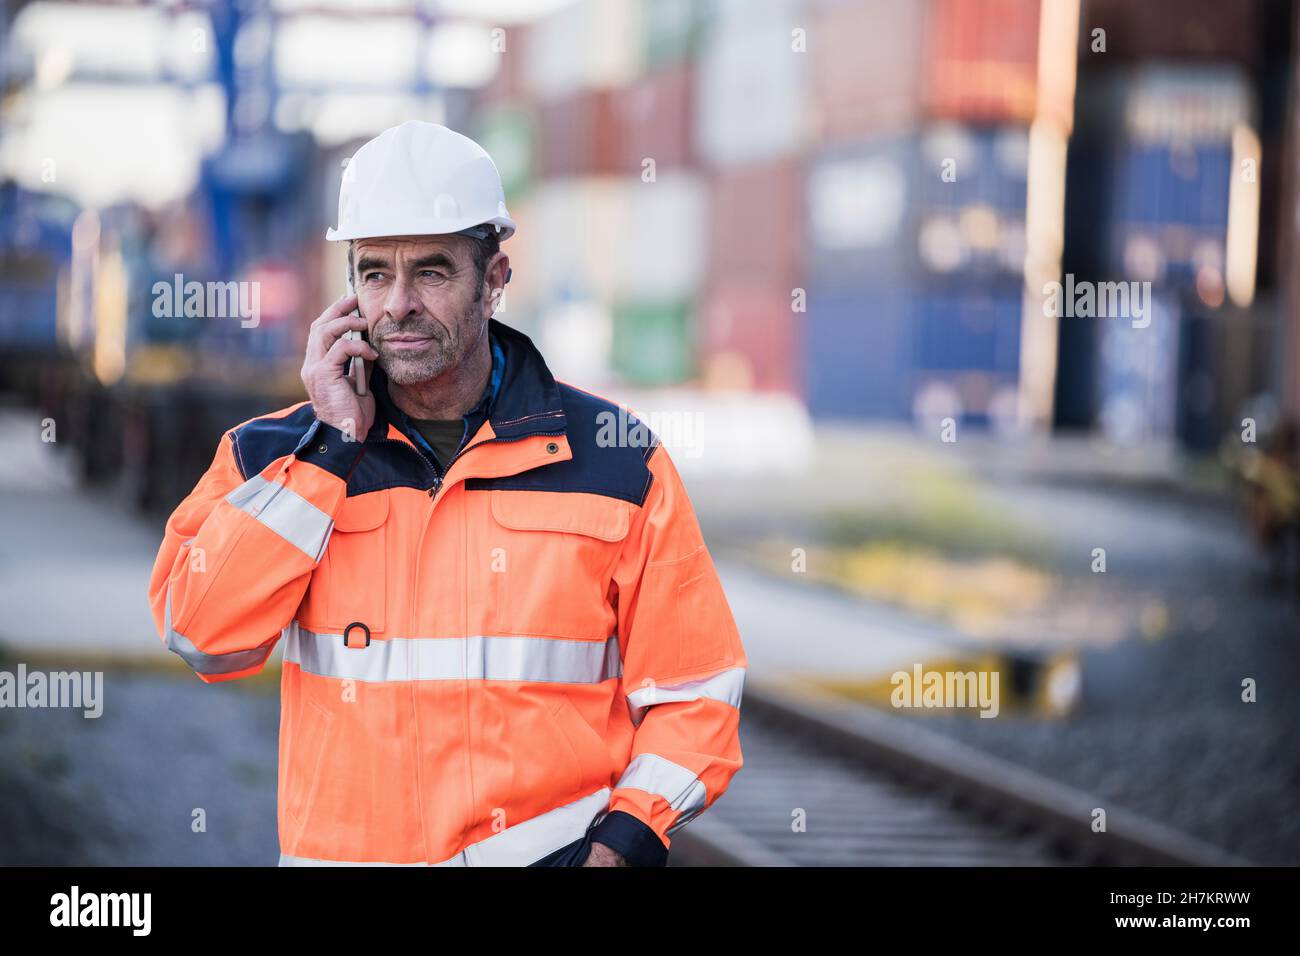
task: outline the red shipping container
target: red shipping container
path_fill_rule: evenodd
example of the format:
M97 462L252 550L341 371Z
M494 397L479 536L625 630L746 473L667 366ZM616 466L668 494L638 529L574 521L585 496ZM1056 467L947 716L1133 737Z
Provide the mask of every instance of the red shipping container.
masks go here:
M613 90L592 90L559 99L539 106L538 147L538 170L542 178L627 172L631 171L622 166L619 150L619 128Z
M710 227L710 274L716 283L761 283L772 286L785 286L787 298L796 276L802 275L804 242L803 172L801 163L794 159L783 159L765 163L721 169L713 172L709 179L713 205Z
M1040 0L930 0L924 49L926 110L929 116L967 121L1032 121L1036 111Z
M810 11L809 44L811 131L815 139L830 142L914 127L920 112L920 63L925 4L919 0L873 0L821 8Z
M798 396L802 395L803 320L806 313L792 311L791 289L773 285L727 283L713 287L702 300L699 328L699 367L705 383L711 387L784 392Z
M641 78L616 94L615 106L620 127L619 150L623 168L640 174L644 158L654 158L657 169L691 164L693 71L690 63L684 62L655 71Z

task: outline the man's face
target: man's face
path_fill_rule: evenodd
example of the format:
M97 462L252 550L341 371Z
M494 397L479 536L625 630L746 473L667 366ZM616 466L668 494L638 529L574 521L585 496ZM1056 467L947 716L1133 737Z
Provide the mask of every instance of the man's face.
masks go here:
M461 363L481 335L487 318L483 304L489 297L476 295L479 278L473 260L472 240L462 235L358 239L354 245L355 285L361 314L367 321L369 338L389 379L399 385L417 384L434 378Z

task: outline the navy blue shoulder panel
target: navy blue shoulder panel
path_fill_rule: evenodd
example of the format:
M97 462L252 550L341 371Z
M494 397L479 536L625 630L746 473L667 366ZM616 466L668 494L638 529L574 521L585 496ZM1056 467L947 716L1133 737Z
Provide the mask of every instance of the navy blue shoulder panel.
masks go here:
M315 420L314 409L309 402L284 416L253 419L231 430L230 434L237 464L245 479L258 474L272 462L293 453L307 431Z
M346 495L350 497L395 487L408 487L423 490L430 488L437 475L432 465L414 448L399 441L378 438L367 440L363 454L348 477Z
M381 436L388 426L379 417L366 440L365 450L347 478L347 497L393 487L411 487L423 490L431 485L435 476L433 469L416 451L400 442L387 440ZM314 408L309 402L285 416L254 419L230 431L237 463L245 479L259 473L273 461L296 452L315 421Z
M643 505L653 478L647 461L659 445L659 437L636 417L613 402L557 382L563 409L565 433L574 457L509 476L466 479L466 490L502 489L594 493ZM284 416L253 419L229 431L239 469L245 479L260 473L272 462L296 451L316 418L310 402ZM391 487L429 488L434 478L433 469L412 449L400 442L384 440L373 433L367 437L365 451L348 477L348 497Z
M648 464L649 457L659 445L659 438L639 418L612 402L558 381L566 425L565 433L572 452L571 460L556 462L513 475L493 478L470 478L464 483L467 491L496 489L591 493L619 499L641 506L650 488L653 475Z

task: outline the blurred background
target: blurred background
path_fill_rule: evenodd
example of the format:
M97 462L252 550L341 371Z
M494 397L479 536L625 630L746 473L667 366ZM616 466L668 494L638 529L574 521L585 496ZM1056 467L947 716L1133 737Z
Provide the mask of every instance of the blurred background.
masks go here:
M1297 5L1289 0L343 0L121 3L5 1L0 7L0 664L106 671L104 717L54 710L0 709L0 863L275 863L276 671L239 686L203 686L159 645L144 596L163 521L206 468L225 428L305 398L298 376L308 323L343 292L345 246L326 243L345 159L367 138L408 118L442 122L477 139L496 160L519 231L506 245L514 273L497 318L533 337L557 377L625 403L657 424L687 482L750 654L753 678L911 722L976 758L995 757L1250 862L1300 863L1300 652L1300 461L1294 422L1300 405ZM1001 675L999 715L896 707L890 675L918 666ZM176 282L252 282L261 301L258 323L170 308ZM789 819L791 800L764 789L763 746L738 777L730 827L747 832ZM846 862L935 862L928 850L882 855L866 845ZM730 794L707 816L727 820Z

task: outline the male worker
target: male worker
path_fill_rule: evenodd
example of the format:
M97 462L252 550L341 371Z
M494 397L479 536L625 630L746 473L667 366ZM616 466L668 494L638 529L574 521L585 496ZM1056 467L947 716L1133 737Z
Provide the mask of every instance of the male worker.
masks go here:
M345 169L333 241L349 241L349 275L358 291L332 304L311 326L302 376L310 401L246 422L225 433L210 469L170 518L150 583L152 609L167 645L209 683L255 674L284 636L278 821L282 864L665 865L671 834L715 801L742 764L737 719L747 657L681 480L662 444L617 405L555 379L529 338L492 318L511 265L497 244L514 233L496 167L478 144L440 125L409 121L364 144ZM353 357L366 363L369 388L345 374Z

